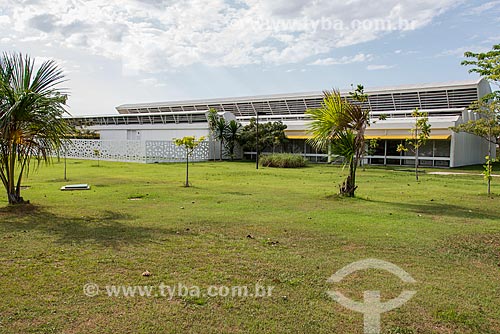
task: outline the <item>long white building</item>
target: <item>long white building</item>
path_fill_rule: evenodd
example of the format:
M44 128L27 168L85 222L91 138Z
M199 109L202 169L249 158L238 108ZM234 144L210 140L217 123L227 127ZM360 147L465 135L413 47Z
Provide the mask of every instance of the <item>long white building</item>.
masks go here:
M468 109L472 102L492 91L486 79L470 81L401 86L366 90L368 97L367 106L372 111L371 123L366 132L366 137L378 139L378 146L373 155L367 157L368 163L386 165L414 165L413 153L399 153L396 149L398 144L410 136L410 130L415 121L410 114L417 108L428 113L432 131L430 140L420 151L419 163L424 166L445 167L454 167L482 163L488 151L488 143L480 138L469 134L452 132L449 128L478 117ZM139 104L127 104L116 107L118 114L102 116L76 117L71 119L76 125L99 132L101 140L128 141L145 141L170 140L190 135L201 136L209 136L208 124L206 116L209 109L214 108L228 119L236 119L245 125L259 113L260 122L281 121L288 126L286 133L291 142L290 151L304 154L313 160L325 160L327 155L315 151L306 143L309 118L305 110L320 107L323 97L321 92L273 95ZM346 90L343 95L349 95Z

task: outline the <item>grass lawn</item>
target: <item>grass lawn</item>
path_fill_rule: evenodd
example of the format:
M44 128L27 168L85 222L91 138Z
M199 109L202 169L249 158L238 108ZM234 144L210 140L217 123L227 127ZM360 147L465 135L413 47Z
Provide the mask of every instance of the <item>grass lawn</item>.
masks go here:
M334 197L345 174L340 167L322 165L299 169L281 169L263 168L257 171L252 163L200 163L190 167L192 188L183 188L184 168L183 164L151 165L102 162L100 167L89 161L68 161L69 182L63 182L63 163L45 166L25 180L23 194L34 205L24 208L9 208L2 192L0 203L0 333L363 333L363 315L343 308L329 297L327 291L338 290L350 298L362 301L364 290L380 290L383 300L393 299L404 290L417 290L416 296L400 308L382 315L382 333L500 333L500 197L487 198L483 177L474 175L422 175L419 184L409 172L372 168L359 172L358 198L352 199ZM203 293L211 286L274 286L272 296L257 298L190 296L108 297L105 287L110 285L159 286L160 282L170 286L200 287ZM417 284L406 284L388 272L372 270L354 273L338 284L327 283L327 279L345 265L368 258L386 260L400 266L417 280ZM60 186L74 183L90 183L91 191L60 192ZM91 282L100 286L100 294L95 297L84 296L83 286ZM494 179L492 191L500 194L499 179ZM147 269L152 276L141 276Z

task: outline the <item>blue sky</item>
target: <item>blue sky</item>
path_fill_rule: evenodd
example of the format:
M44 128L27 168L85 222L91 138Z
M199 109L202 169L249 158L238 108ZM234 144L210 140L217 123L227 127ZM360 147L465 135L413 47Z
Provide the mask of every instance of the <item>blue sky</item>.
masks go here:
M63 67L69 80L64 85L71 91L70 112L74 115L113 114L119 104L310 91L319 91L331 88L349 88L351 84L363 84L367 87L474 79L460 63L466 50L481 52L500 42L500 1L414 0L343 1L327 0L148 0L0 0L0 50L28 53L39 60L54 59Z

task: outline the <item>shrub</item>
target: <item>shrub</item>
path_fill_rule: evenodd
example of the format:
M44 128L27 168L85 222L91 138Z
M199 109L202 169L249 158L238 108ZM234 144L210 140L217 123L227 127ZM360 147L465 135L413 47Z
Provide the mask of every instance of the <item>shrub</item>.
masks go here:
M289 168L295 168L306 167L307 161L302 155L294 154L281 153L277 154L264 155L260 157L260 162L262 166L266 167Z

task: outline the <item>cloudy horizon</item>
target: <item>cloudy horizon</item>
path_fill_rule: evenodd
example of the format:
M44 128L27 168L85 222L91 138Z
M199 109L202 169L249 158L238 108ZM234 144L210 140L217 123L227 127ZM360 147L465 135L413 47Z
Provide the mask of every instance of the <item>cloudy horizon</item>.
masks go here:
M373 2L360 1L244 0L111 0L107 2L74 0L0 0L0 50L6 52L24 52L40 60L53 59L64 69L68 79L66 86L71 92L69 103L72 115L113 114L119 104L239 96L321 90L334 87L343 88L360 83L368 87L475 79L460 62L465 51L487 51L500 40L497 30L500 19L500 1L471 1L437 0L406 1L384 0Z

